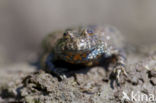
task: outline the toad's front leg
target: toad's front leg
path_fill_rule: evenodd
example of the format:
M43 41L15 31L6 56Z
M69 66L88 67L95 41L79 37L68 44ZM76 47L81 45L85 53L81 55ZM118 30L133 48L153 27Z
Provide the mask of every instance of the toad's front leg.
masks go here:
M53 63L54 61L54 56L52 52L51 54L50 54L46 57L45 64L45 69L46 71L51 73L55 75L60 79L62 79L60 80L66 79L66 75L63 73L68 70L64 68L56 68Z
M126 56L124 52L124 51L117 49L108 49L106 53L106 56L112 56L113 61L115 61L115 65L113 70L113 74L115 75L117 82L120 80L120 75L123 74L127 77L128 76L126 70L126 63L127 61Z
M122 52L119 52L119 54L115 54L116 64L115 62L114 72L117 78L118 81L120 78L120 74L122 73L127 77L126 67L126 63L127 61L125 55L122 54Z

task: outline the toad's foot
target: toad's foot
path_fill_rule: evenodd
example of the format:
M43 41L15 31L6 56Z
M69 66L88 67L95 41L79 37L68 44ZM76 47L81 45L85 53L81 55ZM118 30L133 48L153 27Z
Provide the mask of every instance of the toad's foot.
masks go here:
M67 77L65 74L65 72L69 71L65 68L57 68L53 69L53 71L50 71L55 75L61 80L65 80Z
M47 68L46 71L53 74L60 80L64 80L68 77L65 75L65 72L69 71L65 68L57 68L53 67L55 68Z
M60 80L64 80L67 79L67 76L64 74L60 75L58 75L58 76Z
M65 72L69 71L66 69L68 68L59 68L55 67L52 61L53 61L53 54L51 53L47 58L45 63L46 65L45 69L48 73L49 72L53 74L61 80L63 80L67 78L65 74Z
M128 75L125 69L127 67L123 66L125 65L119 64L115 66L113 72L113 73L115 76L115 78L118 84L120 84L120 75L123 74L127 79Z

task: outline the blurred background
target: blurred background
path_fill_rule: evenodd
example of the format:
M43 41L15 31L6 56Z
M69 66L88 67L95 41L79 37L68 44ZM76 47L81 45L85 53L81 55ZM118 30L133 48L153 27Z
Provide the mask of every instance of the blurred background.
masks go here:
M127 41L128 42L141 45L150 44L156 42L156 0L0 0L0 66L9 66L7 65L21 62L30 61L34 59L34 58L40 50L40 44L44 36L51 32L59 29L63 29L67 27L83 24L108 24L116 26L122 33L122 34L126 35Z

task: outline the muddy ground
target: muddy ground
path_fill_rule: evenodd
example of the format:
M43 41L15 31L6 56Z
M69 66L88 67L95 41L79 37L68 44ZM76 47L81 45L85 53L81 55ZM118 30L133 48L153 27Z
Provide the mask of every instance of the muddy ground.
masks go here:
M109 67L110 69L106 70L106 68L102 67L83 68L79 70L74 71L75 73L66 79L62 81L60 81L55 77L50 74L45 72L41 70L36 71L35 66L33 66L29 63L25 63L13 64L1 70L0 79L1 77L0 86L0 103L15 102L38 103L139 103L137 102L144 103L150 103L156 101L151 97L152 93L155 97L156 95L156 51L155 44L152 45L143 47L135 46L128 46L127 50L128 56L128 64L127 66L128 78L121 76L120 82L121 81L120 85L117 85L113 78L110 78L111 72L111 66ZM130 98L123 99L124 93L124 94ZM132 93L139 96L132 97ZM15 69L9 69L13 67ZM144 97L140 96L144 95Z
M68 78L61 81L56 77L49 73L47 73L41 69L37 69L37 64L30 62L19 62L2 67L0 74L0 102L5 103L12 102L35 103L134 103L141 102L150 103L156 101L156 97L151 97L156 95L156 45L154 44L141 46L133 45L127 43L125 47L125 51L126 51L128 55L127 59L128 59L126 70L128 74L128 78L122 75L120 78L120 84L116 83L116 82L111 74L112 72L113 65L107 66L107 62L102 66L97 66L88 68L84 67L81 67L77 69L74 69L78 67L72 66L71 72L67 72ZM49 40L53 42L50 44L54 44L54 40ZM60 36L56 35L55 39ZM122 98L125 96L126 94L126 98Z

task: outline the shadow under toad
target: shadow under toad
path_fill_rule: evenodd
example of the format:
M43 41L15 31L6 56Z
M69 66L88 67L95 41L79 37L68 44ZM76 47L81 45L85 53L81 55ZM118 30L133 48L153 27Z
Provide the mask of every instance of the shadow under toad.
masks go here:
M58 68L58 72L60 68L65 69L65 71L60 73L64 74L67 78L73 77L71 76L75 76L75 74L87 74L89 70L90 71L93 67L97 66L104 67L102 68L106 71L104 72L111 74L107 77L103 77L106 78L102 81L106 82L110 81L110 85L113 90L114 88L114 83L116 83L119 87L119 83L116 80L113 73L111 73L109 72L114 70L110 70L110 67L109 69L111 62L110 63L111 59L112 58L109 58L105 59L107 58L103 59L98 63L100 64L88 67L80 64L73 64L60 60L58 60L54 62L53 63L56 69ZM43 69L41 65L40 66L40 61L38 61L41 59L37 59L39 60L35 62L33 63L29 63L32 65L36 67L37 71ZM59 81L61 81L60 77L59 79L57 75L51 72L51 74L55 77L57 77Z

